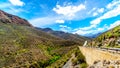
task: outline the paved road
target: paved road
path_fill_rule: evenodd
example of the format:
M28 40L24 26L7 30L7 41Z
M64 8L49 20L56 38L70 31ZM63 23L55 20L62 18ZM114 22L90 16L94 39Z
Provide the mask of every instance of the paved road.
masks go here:
M100 49L87 47L80 47L79 45L79 48L85 57L86 58L86 62L90 65L91 65L95 62L93 61L102 60L120 60L120 54L115 54L105 51L104 51Z
M100 60L100 61L109 60L115 60L113 61L117 60L115 61L120 60L120 54L117 53L120 53L120 49L118 48L99 48L91 47L87 47L87 42L86 40L83 46L78 46L81 52L82 52L86 59L86 61L88 64L89 65L93 65L94 62ZM73 68L71 60L75 57L73 54L72 56L62 68Z

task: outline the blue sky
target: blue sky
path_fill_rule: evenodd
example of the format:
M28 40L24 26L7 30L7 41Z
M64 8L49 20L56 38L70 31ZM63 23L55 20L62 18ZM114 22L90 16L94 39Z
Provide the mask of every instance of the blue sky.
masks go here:
M120 0L84 0L1 0L0 3L0 9L12 14L15 15L19 16L28 20L33 26L38 27L44 28L49 27L55 30L59 30L72 33L76 33L80 35L90 35L95 34L101 32L103 32L112 28L118 25L120 25Z

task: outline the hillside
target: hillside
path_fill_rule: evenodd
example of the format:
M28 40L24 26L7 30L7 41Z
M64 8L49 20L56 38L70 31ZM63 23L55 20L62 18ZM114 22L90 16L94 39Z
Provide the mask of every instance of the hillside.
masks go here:
M73 34L61 31L55 31L50 28L36 28L47 33L55 36L61 38L65 40L69 40L74 41L80 44L83 44L85 40L90 40L90 38L85 37L75 34Z
M115 47L119 48L120 46L120 25L108 31L103 33L93 40L94 41L90 43L90 45L100 47Z
M75 46L80 44L75 41L71 40L67 40L53 35L37 29L33 27L26 20L21 18L7 13L2 11L0 11L0 68L2 67L13 68L27 68L25 67L34 68L44 68L52 64L56 61L61 59L62 57L68 53L71 54L71 52L69 52L77 47ZM68 60L64 60L65 63ZM83 39L86 40L88 39ZM80 42L82 43L81 40ZM67 59L70 57L66 58Z
M12 15L1 10L0 11L0 21L4 23L5 23L9 24L7 23L15 24L24 25L28 26L32 26L28 21L24 19L14 15Z

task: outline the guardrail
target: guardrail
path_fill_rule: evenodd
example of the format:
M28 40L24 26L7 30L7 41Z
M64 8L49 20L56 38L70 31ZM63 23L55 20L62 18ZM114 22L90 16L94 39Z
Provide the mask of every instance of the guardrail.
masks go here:
M94 48L99 49L103 51L107 51L111 53L116 53L120 54L120 48L109 48L97 47L89 47L90 48ZM88 47L87 45L87 41L85 41L83 45L84 47Z
M103 51L107 51L111 53L116 53L120 54L120 48L96 48L102 50Z

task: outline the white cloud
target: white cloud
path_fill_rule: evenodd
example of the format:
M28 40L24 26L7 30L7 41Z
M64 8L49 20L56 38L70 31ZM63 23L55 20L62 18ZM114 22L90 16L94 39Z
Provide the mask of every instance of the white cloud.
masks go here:
M99 13L95 12L94 11L93 16L97 16L98 14Z
M54 24L56 20L56 18L52 17L43 17L41 18L35 18L28 21L32 24L32 25L37 27L41 27Z
M120 4L120 0L114 0L106 6L107 9L111 9L116 6Z
M111 29L119 25L120 25L120 20L117 21L112 24L111 23L108 27L106 24L102 27L98 28L92 27L92 25L89 27L87 27L75 29L73 33L76 34L76 33L81 35L86 36L84 35L94 34L106 31L107 30ZM93 30L93 28L94 28L94 29Z
M94 11L93 12L93 16L97 16L99 14L104 12L104 8L99 8Z
M39 26L39 27L48 26L48 25L52 25L57 23L61 23L61 24L65 22L65 20L73 20L74 18L76 18L76 15L75 14L80 11L81 11L87 8L85 8L85 5L81 4L80 5L77 5L77 6L71 5L70 4L69 5L67 4L66 6L60 6L60 5L56 5L56 7L55 8L53 8L53 11L56 12L58 14L54 16L52 16L50 17L50 15L45 17L38 17L38 18L34 18L34 19L29 20L31 22L31 24L33 24L34 26ZM74 16L75 15L75 17ZM78 16L77 17L78 17Z
M90 14L96 10L96 8L92 8L92 10L91 10L86 14Z
M104 8L101 8L97 10L99 13L103 13L104 12Z
M93 25L90 25L92 26L80 28L74 29L73 33L76 34L76 33L82 35L84 35L89 34L93 32L94 34L94 30L92 30L90 29L97 27Z
M74 34L85 35L91 33L91 31L87 31L79 30L75 32L73 32Z
M102 32L107 28L105 27L101 28L97 28L93 30L89 29L88 30L84 30L80 29L73 32L74 34L78 33L77 34L85 36L85 35L94 34L101 32Z
M11 8L8 9L11 9L7 11L12 14L17 14L23 12L27 12L27 11L20 8L9 7Z
M91 34L95 34L99 32L96 30L85 30L87 31L81 30L77 30L79 31L74 32L74 34L77 34L85 36L86 35Z
M70 17L76 15L74 14L82 10L86 9L85 5L81 4L77 6L70 5L66 6L63 6L57 5L56 8L53 8L53 12L54 11L58 14L62 14L62 15Z
M61 23L61 24L65 22L66 21L61 18L63 17L53 16L48 16L44 17L40 17L31 19L28 21L34 26L38 27L42 27L55 24L57 23Z
M101 19L104 19L114 17L120 15L120 3L117 7L110 11L109 11L102 16Z
M25 13L29 12L21 8L18 8L9 3L0 3L0 9L11 14L15 15L19 15L20 16L19 14L23 12L27 12Z
M103 13L105 9L103 8L92 8L92 10L91 10L86 14L90 14L88 15L92 14L93 16L97 16L98 14Z
M99 28L96 30L101 31L105 30L105 28Z
M90 22L91 26L93 25L98 26L96 25L100 24L100 22L104 19L110 18L113 17L120 15L120 11L119 13L120 9L119 10L120 6L119 4L117 7L110 11L109 11L102 16L98 18L97 18L94 20ZM120 24L120 22L116 22L118 23L111 24L110 29L114 27L116 25ZM99 28L99 30L100 30L100 29Z
M90 22L90 24L95 25L99 24L101 22L101 18L98 18Z
M119 25L120 25L120 20L119 20L114 23L109 25L111 26L107 29L111 29Z
M107 19L113 17L120 15L120 4L118 5L111 10L107 12L104 14L102 14L104 15L100 17L95 19L96 20L91 21L91 24L96 24L96 25L100 23L103 19Z
M61 24L62 24L66 21L62 20L57 20L54 22Z
M69 27L64 25L60 25L61 28L71 28Z
M61 31L68 32L72 31L71 30L71 28L65 25L61 25L59 26Z
M80 28L75 29L76 31L79 30L83 30L84 31L89 30L96 27L95 25L91 25L91 26Z
M9 0L10 3L16 6L23 6L25 3L20 0Z

